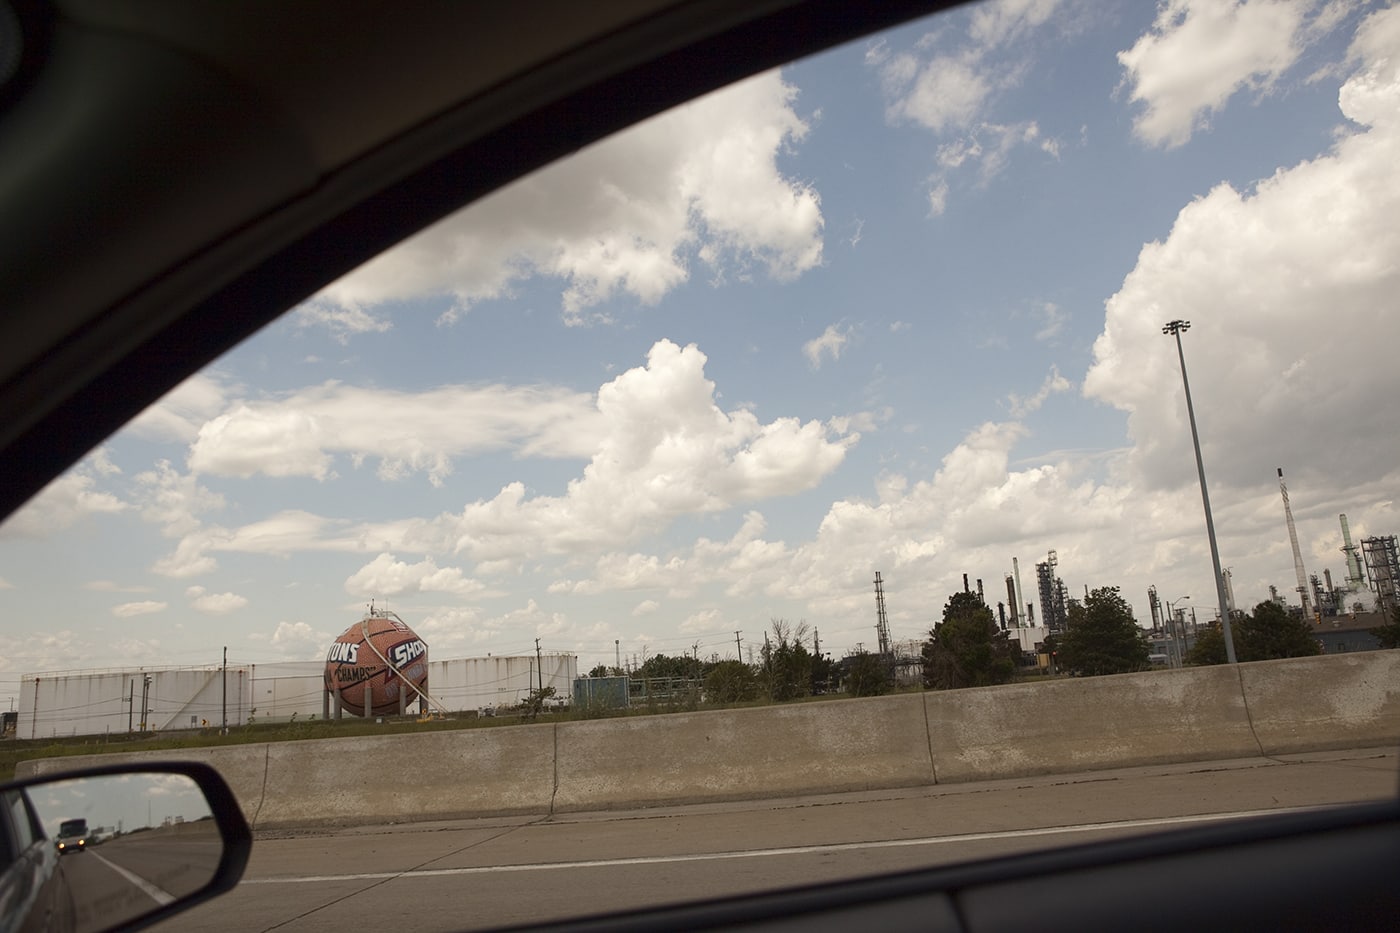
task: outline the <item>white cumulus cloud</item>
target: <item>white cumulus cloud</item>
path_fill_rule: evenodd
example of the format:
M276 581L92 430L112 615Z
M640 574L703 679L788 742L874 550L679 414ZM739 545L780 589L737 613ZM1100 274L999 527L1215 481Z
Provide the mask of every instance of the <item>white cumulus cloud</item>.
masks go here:
M1124 81L1131 86L1131 100L1143 107L1133 123L1137 136L1150 145L1172 147L1184 144L1240 91L1267 92L1298 59L1306 42L1306 17L1316 4L1302 0L1171 0L1160 5L1152 30L1117 57L1125 72Z
M1206 461L1214 479L1243 486L1268 478L1279 465L1304 479L1309 471L1343 484L1373 478L1374 465L1400 462L1400 448L1390 407L1374 401L1394 394L1393 351L1400 338L1400 317L1391 312L1400 289L1400 189L1394 167L1400 160L1400 57L1391 44L1379 55L1367 45L1373 35L1396 27L1400 12L1394 8L1372 15L1357 36L1358 71L1341 87L1340 106L1357 128L1340 139L1329 153L1280 171L1248 191L1222 184L1181 210L1166 240L1146 245L1119 291L1108 301L1104 333L1097 339L1084 393L1126 411L1137 465L1151 486L1191 481L1190 444L1175 343L1160 332L1165 321L1181 318L1193 324L1183 338Z
M198 611L216 615L229 613L245 607L249 603L246 598L231 592L219 593L208 593L202 586L193 586L186 589L186 595L192 607Z
M569 553L616 544L660 530L678 516L718 511L742 503L811 489L840 464L858 435L831 437L826 425L783 418L764 424L749 410L725 412L716 405L714 384L704 376L705 356L696 346L680 347L664 339L650 349L647 365L630 370L599 389L596 408L604 426L602 437L582 476L570 482L565 495L527 497L523 483L509 483L494 499L469 504L459 517L456 551L483 560L548 552Z
M121 604L112 608L113 615L124 618L146 615L161 612L168 608L168 603L157 601L140 601Z
M409 592L442 592L463 596L476 594L484 590L484 585L465 576L459 568L439 567L430 557L413 565L397 560L392 554L382 553L346 580L345 589L352 594L366 597L397 596Z
M329 633L318 630L306 622L279 621L271 635L259 632L249 633L248 639L258 645L260 653L270 647L278 657L287 660L307 661L320 660L335 637Z
M824 358L828 357L833 361L839 359L843 350L850 339L850 334L848 330L843 330L838 324L832 324L827 327L821 336L808 341L803 346L803 352L814 369L820 367Z
M145 410L128 424L126 430L138 436L186 443L193 440L204 423L224 410L229 389L213 370L203 370L187 379Z
M1034 64L1037 38L1054 19L1054 34L1074 33L1078 20L1061 0L1004 0L979 5L957 20L962 28L944 26L925 35L909 50L891 51L883 41L870 48L865 61L879 73L886 104L886 117L891 123L916 125L939 137L934 169L928 176L926 192L930 216L940 216L947 210L951 178L960 171L974 172L977 185L984 186L1004 170L1017 149L1032 148L1058 159L1061 146L1058 140L1044 136L1036 120L996 120L992 116L1005 92L1022 85ZM959 16L951 13L944 22Z
M449 321L480 301L509 294L514 281L535 274L554 276L566 284L560 302L567 320L582 322L592 308L621 293L650 305L688 278L696 258L722 275L747 276L756 267L775 279L788 280L821 263L823 222L818 193L807 184L783 176L776 162L786 147L805 138L807 126L794 109L796 90L771 71L739 83L615 135L486 198L385 254L323 291L302 314L305 321L332 319L341 334L378 326L355 315L390 300L426 294L442 295Z
M193 472L227 476L303 476L325 481L333 476L337 456L351 464L375 462L379 478L393 480L419 472L438 486L450 475L456 458L511 448L529 455L586 457L598 432L590 396L550 386L445 386L421 392L409 393L329 382L274 399L241 402L201 426L190 450L189 465Z
M99 451L50 483L36 496L0 524L0 537L46 537L71 527L93 516L120 513L131 507L115 494L99 489L99 479L112 473L104 451Z

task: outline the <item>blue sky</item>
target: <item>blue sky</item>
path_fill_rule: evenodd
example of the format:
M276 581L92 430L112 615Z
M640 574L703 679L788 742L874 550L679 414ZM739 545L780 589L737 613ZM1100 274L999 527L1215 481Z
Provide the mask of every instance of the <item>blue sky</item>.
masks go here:
M440 658L550 650L577 652L585 669L623 653L720 653L759 643L771 619L805 620L833 653L874 642L873 573L882 571L895 638L921 638L967 572L999 600L1014 556L1031 600L1035 563L1055 548L1069 590L1117 584L1145 621L1148 585L1213 613L1210 568L1174 344L1159 332L1167 319L1191 319L1186 348L1223 555L1244 606L1296 585L1274 469L1285 468L1308 571L1344 577L1337 513L1347 512L1356 535L1397 533L1396 296L1400 291L1400 10L1376 4L1200 0L1150 6L1021 0L956 11L757 77L599 144L463 211L335 284L183 385L0 527L0 604L18 641L0 657L0 697L17 689L20 672L214 662L317 658L373 597L400 613Z

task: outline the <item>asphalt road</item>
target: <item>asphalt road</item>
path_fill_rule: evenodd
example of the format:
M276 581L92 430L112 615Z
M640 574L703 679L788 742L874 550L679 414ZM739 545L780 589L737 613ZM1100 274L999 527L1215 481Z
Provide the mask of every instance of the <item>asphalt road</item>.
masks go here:
M203 887L212 879L221 854L221 844L211 822L199 826L192 824L178 830L154 830L121 837L79 853L64 856L61 861L63 877L72 892L78 932L107 929L116 923L134 919Z
M1376 749L1235 762L1216 762L820 797L535 818L505 818L259 836L244 880L235 891L155 928L166 931L309 931L393 928L424 932L478 929L776 888L988 857L1290 809L1330 805L1394 796L1400 783L1400 759L1394 751Z

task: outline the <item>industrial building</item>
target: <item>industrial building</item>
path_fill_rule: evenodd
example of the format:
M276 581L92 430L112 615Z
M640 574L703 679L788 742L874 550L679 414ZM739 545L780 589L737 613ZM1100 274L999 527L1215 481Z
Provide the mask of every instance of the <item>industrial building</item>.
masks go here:
M1350 615L1341 615L1322 619L1315 627L1315 634L1324 654L1334 654L1350 652L1377 650L1381 647L1379 640L1371 631L1386 624L1387 618L1384 614L1376 612L1363 612Z
M116 669L35 674L22 677L15 737L26 739L192 729L319 718L326 715L324 661L219 666ZM564 697L572 695L578 660L571 654L539 655L429 661L428 690L447 712L515 706L541 684Z

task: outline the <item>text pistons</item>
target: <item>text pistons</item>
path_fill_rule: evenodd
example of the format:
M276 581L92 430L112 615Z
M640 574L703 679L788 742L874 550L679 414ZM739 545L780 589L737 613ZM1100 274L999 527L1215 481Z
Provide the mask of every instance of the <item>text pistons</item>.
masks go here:
M359 644L351 643L337 642L332 644L326 659L326 662L356 664Z

